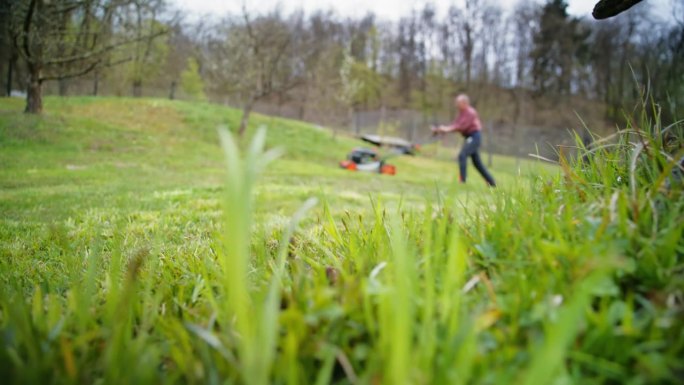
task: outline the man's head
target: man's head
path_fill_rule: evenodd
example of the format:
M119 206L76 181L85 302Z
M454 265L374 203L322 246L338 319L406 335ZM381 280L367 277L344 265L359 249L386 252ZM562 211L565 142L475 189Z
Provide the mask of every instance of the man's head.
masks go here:
M461 111L465 110L466 109L470 106L470 102L469 97L465 94L459 94L455 99L455 106Z

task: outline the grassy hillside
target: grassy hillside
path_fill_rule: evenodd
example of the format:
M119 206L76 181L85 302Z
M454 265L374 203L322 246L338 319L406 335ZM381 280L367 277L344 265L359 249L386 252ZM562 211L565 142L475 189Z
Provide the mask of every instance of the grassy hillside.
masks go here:
M84 214L88 210L115 210L120 213L145 207L161 209L169 202L169 195L184 203L216 196L216 190L223 185L225 177L224 159L218 142L217 127L237 127L240 112L215 105L149 100L74 98L64 99L54 98L47 101L47 114L41 118L20 114L23 102L17 99L3 99L0 105L0 161L3 165L0 175L3 211L7 217L20 221L51 220ZM437 190L447 194L465 194L485 191L484 182L475 174L470 185L455 189L456 165L447 158L454 157L456 150L441 149L442 161L408 157L392 159L399 169L398 175L390 177L348 172L336 166L352 148L364 143L345 137L334 138L331 132L294 121L258 116L253 121L253 127L264 125L269 128L267 146L281 148L285 154L270 166L258 188L259 204L256 208L263 214L288 216L309 196L327 196L332 206L347 209L370 208L369 193L393 200L403 199L412 202L422 202L428 197L435 199ZM523 163L521 170L516 170L512 159L496 157L493 172L503 186L512 184L520 175L527 176L531 167L539 167L537 163Z
M684 330L682 319L684 202L680 182L664 183L674 166L657 151L639 151L626 141L600 151L586 163L558 168L495 157L493 172L501 188L490 191L476 173L466 186L455 184L454 150L436 148L436 157L404 157L393 159L400 173L393 177L343 171L336 164L360 142L302 123L256 115L246 138L234 146L228 135L220 145L217 126L236 127L240 113L217 105L150 100L75 98L48 98L44 117L22 115L22 100L0 100L0 375L14 383L314 383L318 384L567 383L673 383L681 379ZM284 154L263 168L269 155L259 145L259 125L268 127L264 149L281 148ZM645 137L650 149L671 150L665 144Z

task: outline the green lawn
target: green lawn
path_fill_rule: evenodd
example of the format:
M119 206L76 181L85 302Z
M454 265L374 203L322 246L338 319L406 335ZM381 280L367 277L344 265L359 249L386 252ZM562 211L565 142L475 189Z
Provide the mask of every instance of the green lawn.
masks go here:
M3 226L22 231L39 229L47 224L58 224L70 219L77 222L106 217L110 223L146 212L149 220L163 221L163 214L179 215L182 222L196 217L215 217L219 211L220 191L225 182L224 158L218 142L217 127L236 127L240 112L210 104L195 104L157 100L73 98L65 99L49 98L46 104L47 114L42 117L31 117L20 113L24 101L4 98L0 107L0 165L0 208L3 214ZM456 149L428 149L432 156L438 151L442 161L421 157L393 158L392 163L398 165L398 175L391 177L365 173L354 173L339 169L336 164L354 147L364 145L360 141L295 121L256 116L248 136L252 134L254 127L263 125L268 128L267 146L283 149L283 155L267 169L256 188L258 225L285 221L309 196L324 198L335 213L366 211L372 209L370 195L384 199L388 205L402 202L406 205L421 206L426 202L458 195L464 202L485 199L490 195L483 181L471 166L472 181L466 186L456 186L457 166L447 158L455 156ZM502 186L516 186L542 165L537 162L523 162L518 171L513 159L495 157L493 171Z
M683 278L683 202L680 184L665 190L663 177L673 168L660 155L638 154L634 165L624 160L635 151L628 144L589 163L560 168L495 156L492 171L500 187L490 191L472 168L468 185L456 185L455 149L430 147L425 156L393 158L399 174L390 176L343 171L336 165L359 141L299 122L256 115L245 137L232 149L228 138L221 147L217 127L237 127L240 112L215 105L149 99L83 98L47 98L43 117L23 115L21 99L0 99L0 374L14 383L109 383L466 384L677 383L684 376ZM265 149L281 149L282 155L259 171L267 154L249 148L259 126L267 127Z

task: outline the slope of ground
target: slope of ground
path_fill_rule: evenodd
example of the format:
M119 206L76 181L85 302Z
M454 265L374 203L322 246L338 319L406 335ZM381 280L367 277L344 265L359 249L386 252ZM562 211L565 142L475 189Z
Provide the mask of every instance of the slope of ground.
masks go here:
M51 98L47 101L47 114L41 118L20 114L22 100L3 99L0 109L0 163L4 164L0 172L1 204L5 218L29 220L52 220L57 213L62 218L94 209L105 209L112 206L136 208L140 202L171 194L193 196L210 195L224 183L224 159L218 143L217 127L236 127L240 112L214 105L150 100L75 98L65 99ZM451 194L486 191L479 175L473 175L471 185L455 188L456 167L454 163L415 157L394 158L400 172L394 177L343 171L336 166L349 150L363 143L346 137L333 138L329 131L293 121L258 116L253 119L253 127L264 125L269 129L267 146L282 148L284 155L269 168L259 189L261 211L265 213L291 212L309 195L328 194L333 207L339 201L345 203L341 209L355 209L369 204L367 197L369 193L420 202L438 190ZM516 170L512 159L496 157L493 172L503 185L510 184L521 174L528 175L530 163L524 163L522 170ZM441 154L455 151L446 149Z

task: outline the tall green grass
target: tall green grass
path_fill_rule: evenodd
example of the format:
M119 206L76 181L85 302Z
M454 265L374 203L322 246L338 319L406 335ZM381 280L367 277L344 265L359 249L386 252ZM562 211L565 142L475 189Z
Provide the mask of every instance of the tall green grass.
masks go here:
M681 178L673 175L682 154L682 124L666 127L644 120L586 148L580 146L576 161L561 156L559 175L536 178L496 192L472 205L441 193L439 200L426 199L424 211L409 207L389 208L374 195L372 213L337 216L324 198L322 214L303 226L298 225L316 201L305 201L289 223L267 228L254 226L254 190L260 174L279 153L265 150L266 132L260 129L244 151L226 131L220 133L227 169L221 231L204 240L202 251L185 256L166 250L163 227L150 244L131 244L124 222L113 224L114 231L94 227L78 238L69 228L53 227L47 237L21 247L49 262L50 276L35 275L12 254L0 260L0 376L9 383L61 383L428 384L523 384L678 383L684 374L683 263L684 203Z

